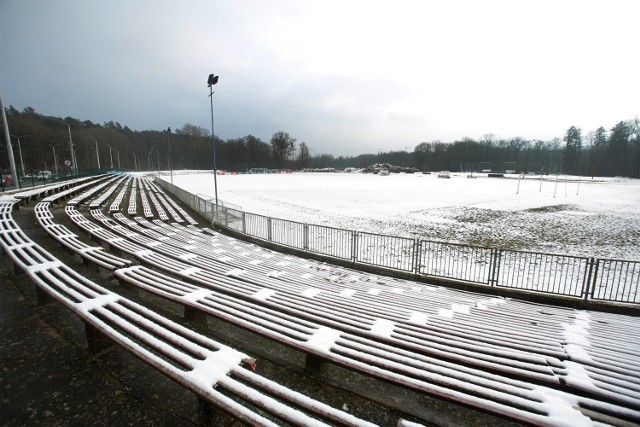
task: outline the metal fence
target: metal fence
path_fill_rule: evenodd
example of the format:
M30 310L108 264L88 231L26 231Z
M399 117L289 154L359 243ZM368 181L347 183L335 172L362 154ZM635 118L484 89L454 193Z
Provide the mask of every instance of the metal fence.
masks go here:
M156 183L210 220L252 237L309 252L328 256L357 263L377 266L410 273L489 286L516 289L595 300L640 304L640 261L613 260L489 248L368 233L272 218L242 211L239 207L219 202L218 206L162 180L156 180Z

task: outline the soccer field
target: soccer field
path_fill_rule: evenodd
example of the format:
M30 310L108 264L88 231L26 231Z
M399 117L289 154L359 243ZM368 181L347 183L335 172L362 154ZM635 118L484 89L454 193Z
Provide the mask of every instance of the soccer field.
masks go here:
M378 233L484 246L607 258L640 260L640 181L623 178L584 178L528 175L520 181L516 176L492 179L482 174L471 180L465 174L452 174L450 179L441 179L432 174L393 174L386 176L356 173L295 173L291 174L223 175L217 177L219 199L240 206L245 211L289 220ZM212 174L174 174L174 184L193 193L214 197L214 182Z

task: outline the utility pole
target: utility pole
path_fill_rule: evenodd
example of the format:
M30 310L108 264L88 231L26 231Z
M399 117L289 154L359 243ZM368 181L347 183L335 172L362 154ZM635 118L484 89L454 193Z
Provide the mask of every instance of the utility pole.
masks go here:
M10 136L9 128L4 107L2 103L2 100L0 96L0 105L1 115L3 126L3 130L5 138L7 145L7 150L10 169L12 175L14 180L14 185L19 189L21 189L16 168Z

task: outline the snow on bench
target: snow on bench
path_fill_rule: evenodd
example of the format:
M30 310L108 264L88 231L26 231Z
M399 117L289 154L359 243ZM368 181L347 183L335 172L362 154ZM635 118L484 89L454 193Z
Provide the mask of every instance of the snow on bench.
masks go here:
M18 201L3 199L0 203L0 244L18 268L25 272L36 285L77 314L88 326L88 342L94 342L95 335L106 337L171 378L196 393L200 399L226 411L242 422L254 425L274 425L273 421L298 425L320 425L337 423L356 426L364 426L372 424L310 398L247 370L245 366L256 363L251 357L182 326L85 278L55 258L24 235L11 218L12 205Z
M110 271L120 268L133 265L134 262L117 256L105 251L102 247L91 246L81 241L77 235L63 225L55 223L54 218L50 210L50 202L40 202L35 206L34 211L39 224L43 227L48 234L64 247L79 256L86 264L91 263L97 266Z
M124 181L127 177L123 175L114 181L116 182L110 187L96 198L95 198L89 202L89 207L93 209L98 208L111 196Z
M152 181L150 181L149 184L156 192L159 199L165 206L172 216L176 222L181 223L186 221L188 223L192 225L196 225L199 223L193 219L185 210L165 193L164 190Z
M166 222L169 218L165 211L163 207L158 200L153 192L149 192L148 196L157 212L160 219Z
M562 391L553 385L543 385L493 373L407 350L399 347L293 316L261 303L273 294L272 290L263 289L253 294L253 301L241 300L222 292L189 284L139 265L115 271L115 275L123 284L127 283L185 305L185 316L194 315L193 310L219 318L318 358L412 389L452 400L530 423L559 426L565 422L582 424L588 420L580 411L580 407L602 412L608 416L615 414L623 418L638 419L634 409L600 401L601 390L597 389L596 398L577 396L570 390ZM638 401L610 392L608 398L617 398L618 403L629 403L637 409ZM584 378L577 376L578 382Z
M138 178L133 178L133 181L129 198L129 204L128 209L127 211L129 215L136 215L137 213L137 184Z
M388 303L382 300L372 301L380 296L368 296L362 304L349 304L354 301L346 302L343 294L334 291L332 296L327 289L320 300L311 301L302 294L307 287L296 282L289 284L280 282L239 269L232 270L217 263L212 259L198 255L191 246L188 250L168 244L171 238L167 234L161 235L165 242L132 233L118 225L98 211L92 211L93 215L112 230L140 245L132 254L142 262L208 287L217 287L222 290L229 289L243 298L266 285L281 292L269 302L281 310L288 310L299 316L308 317L331 326L346 327L343 320L348 319L351 331L359 333L374 329L366 317L361 318L353 315L367 306L370 312L374 307L377 313L399 323L398 328L401 333L403 328L402 322L415 318L414 311L387 309ZM421 351L441 352L443 347L454 353L448 357L470 363L482 365L485 369L500 370L527 377L535 377L540 380L558 382L546 358L558 357L563 354L560 349L549 349L543 358L525 354L513 344L502 350L490 348L489 354L477 353L478 349L487 346L482 343L470 343L463 340L430 336L422 337L419 331L404 331L408 335L413 335L413 339L425 338L430 342L431 346L421 346ZM412 345L389 337L383 337L395 344ZM241 286L228 276L240 277L243 282ZM347 307L338 310L339 305ZM245 292L237 292L244 287ZM344 318L340 318L340 311Z
M140 195L143 211L144 216L147 218L153 218L154 216L148 201L146 190L142 188L140 188ZM141 182L145 182L144 178L143 180L142 178Z
M81 203L106 187L114 181L118 179L118 176L113 176L102 183L95 185L90 184L90 188L79 195L73 198L67 202L67 205L73 206L77 205Z
M110 212L119 212L121 208L122 201L124 200L125 195L129 188L129 184L131 180L131 177L129 176L124 184L122 188L112 202L109 209Z
M326 327L380 340L391 348L402 348L457 365L469 365L485 372L500 373L510 379L527 378L536 386L551 382L555 388L563 386L569 392L577 389L592 393L597 400L606 399L613 406L595 406L590 399L580 401L586 407L609 414L618 410L623 418L637 420L639 399L624 392L611 391L612 386L605 381L599 385L589 374L597 378L610 371L615 377L613 386L619 389L638 389L632 380L619 379L637 373L638 369L606 369L600 364L589 369L568 360L581 352L564 343L564 337L559 332L577 312L573 310L519 303L514 309L514 302L496 305L497 298L481 300L476 294L453 292L458 298L458 303L439 304L438 299L451 292L438 287L438 292L415 292L411 289L393 288L394 297L372 301L371 297L384 297L382 292L350 292L347 299L342 291L319 290L304 297L324 300L323 305L302 304L294 288L286 286L270 277L253 278L250 272L241 269L225 270L215 263L190 251L169 245L171 239L165 235L162 242L123 229L112 222L111 226L139 244L132 254L143 263L201 286L232 294L244 301L250 300L252 295L265 295L262 291L266 286L270 290L267 297L259 300L278 312L321 324ZM384 312L384 307L405 296L415 300L405 308L405 313ZM357 307L344 302L361 297L365 297ZM353 313L362 313L369 321L353 319ZM434 304L432 308L416 305L427 302L430 296ZM562 320L547 321L546 317L550 315ZM523 355L528 355L529 361L521 360ZM461 305L460 295L467 295ZM384 317L371 319L376 314ZM543 369L535 368L537 362Z

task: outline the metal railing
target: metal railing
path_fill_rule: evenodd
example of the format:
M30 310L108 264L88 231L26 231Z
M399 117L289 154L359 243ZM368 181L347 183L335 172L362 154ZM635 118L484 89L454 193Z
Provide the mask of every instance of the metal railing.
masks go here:
M428 276L489 286L524 290L549 294L581 298L585 300L622 302L640 304L640 261L613 260L491 248L408 238L355 231L319 225L307 224L250 213L220 202L218 206L210 201L194 195L163 180L156 180L156 183L213 222L220 224L249 236L312 253L324 255L357 263L371 265L410 273L420 276Z

